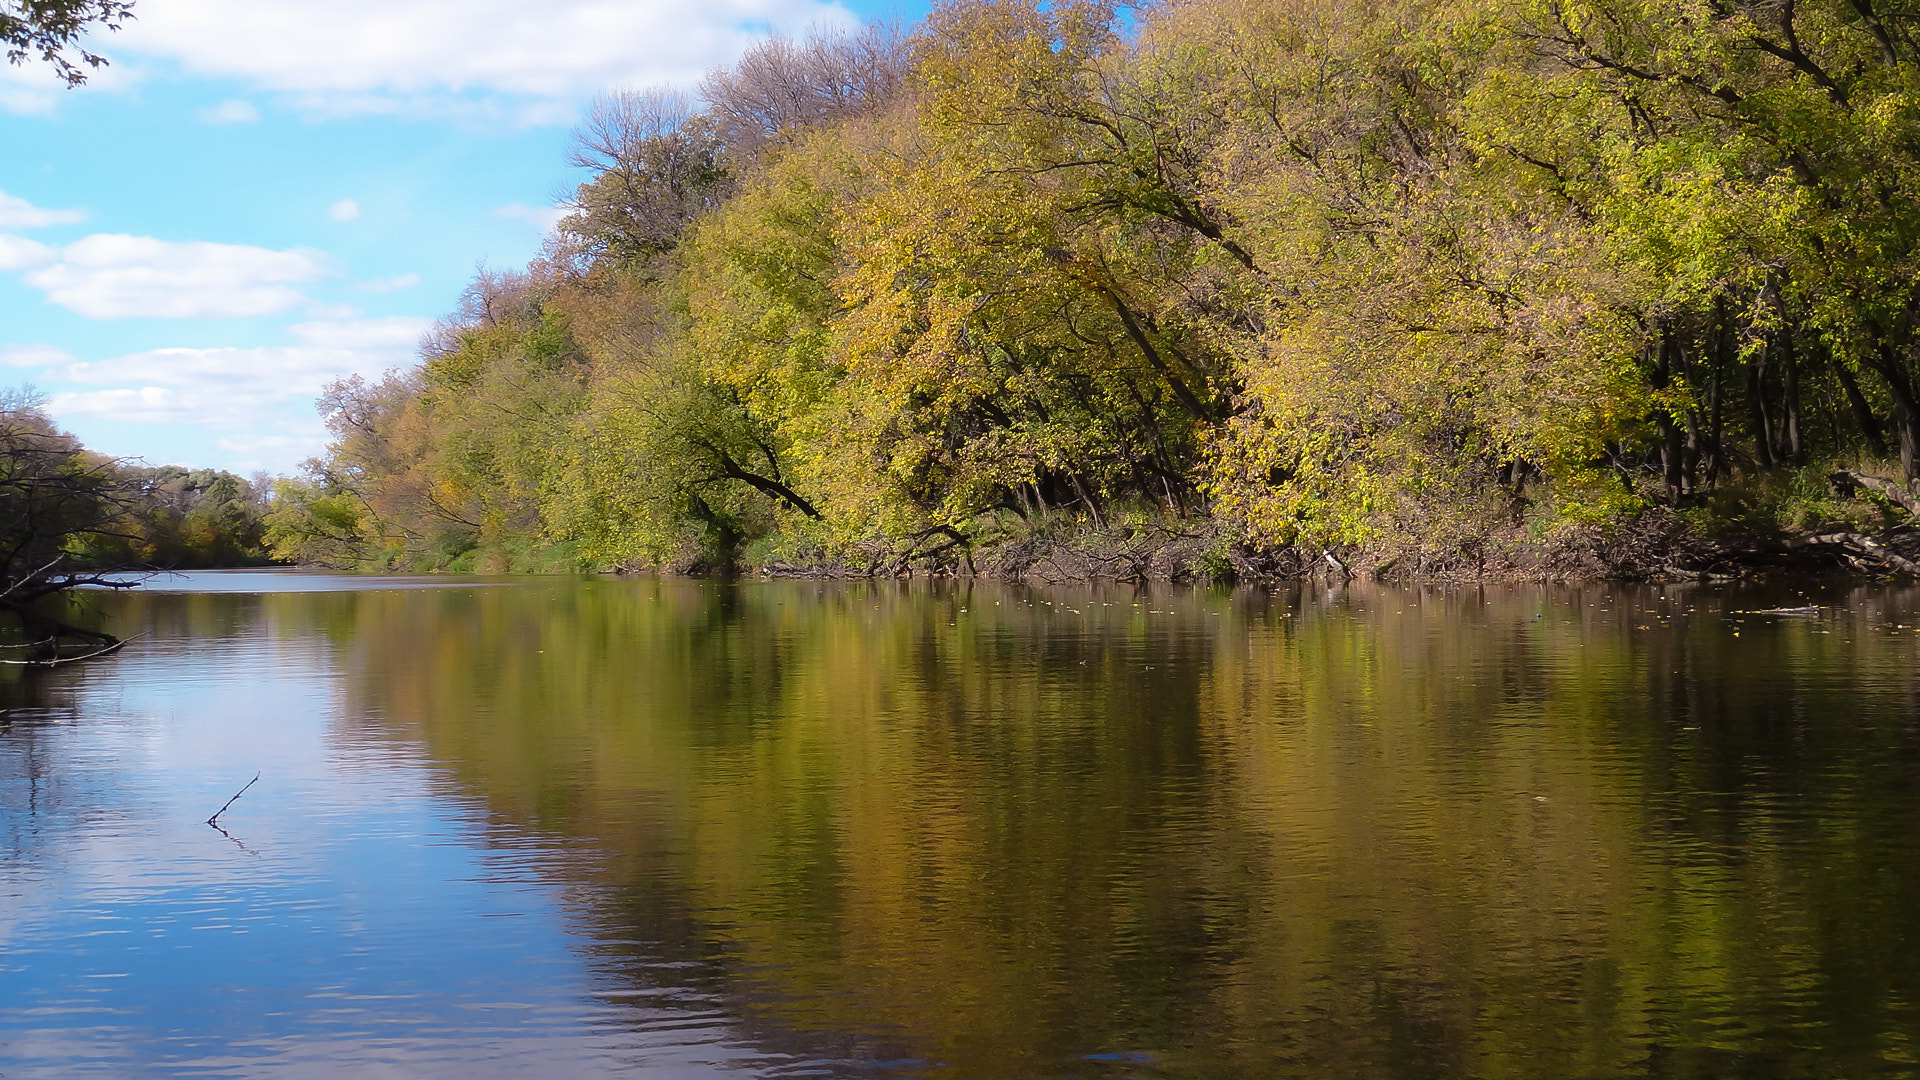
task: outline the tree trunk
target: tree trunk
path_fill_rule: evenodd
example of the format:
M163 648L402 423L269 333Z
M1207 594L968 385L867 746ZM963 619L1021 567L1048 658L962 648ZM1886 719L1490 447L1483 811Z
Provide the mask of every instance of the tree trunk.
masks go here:
M1683 469L1683 445L1681 429L1671 414L1664 407L1655 410L1654 419L1661 435L1661 451L1664 479L1670 496L1676 498L1685 493ZM1678 350L1670 334L1664 334L1659 346L1653 381L1655 390L1665 390L1671 387L1674 355Z
M1912 403L1904 401L1895 408L1895 419L1899 437L1900 455L1904 483L1912 490L1916 479L1920 477L1920 432L1916 432L1916 425L1920 420Z
M1844 362L1833 358L1832 366L1848 401L1849 407L1871 453L1878 458L1886 458L1887 451L1882 428L1851 371Z
M1784 457L1794 465L1805 465L1805 458L1802 431L1804 422L1797 367L1797 355L1790 332L1781 334L1781 368L1783 376L1783 411Z
M1686 434L1683 467L1683 474L1689 492L1697 492L1699 487L1699 466L1705 455L1705 438L1702 429L1702 419L1699 408L1690 408L1685 411L1684 422Z
M1707 487L1712 488L1726 471L1724 440L1724 373L1729 359L1730 341L1723 299L1716 302L1716 320L1714 341L1710 351L1712 367L1709 385L1709 414Z
M1080 500L1088 509L1096 528L1105 529L1106 523L1101 509L1077 472L1069 474L1071 483Z
M1771 469L1776 463L1773 451L1773 434L1765 394L1766 350L1762 350L1748 365L1748 399L1754 431L1756 455L1762 468Z
M721 475L744 482L767 496L781 500L809 517L818 520L822 515L810 502L777 479L760 475L744 468L724 448L710 447L719 461Z
M1898 353L1882 335L1871 366L1882 376L1894 401L1894 423L1899 442L1899 450L1904 482L1911 490L1920 470L1920 403L1916 403L1913 388Z

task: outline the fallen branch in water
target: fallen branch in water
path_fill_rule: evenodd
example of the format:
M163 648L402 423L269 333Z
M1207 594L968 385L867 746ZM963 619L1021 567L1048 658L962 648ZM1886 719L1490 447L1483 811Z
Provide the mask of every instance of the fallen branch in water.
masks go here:
M1854 553L1864 559L1881 564L1882 568L1920 577L1920 565L1887 547L1881 540L1862 534L1843 531L1805 537L1788 543L1790 547L1831 547Z
M91 652L69 656L55 656L24 660L14 660L0 659L0 665L36 667L50 667L95 658L116 652L128 642L146 635L144 632L125 639L116 639ZM55 638L32 644L43 645ZM29 646L6 646L12 648Z
M260 778L260 773L257 772L255 777L246 784L205 822L218 830L217 819Z

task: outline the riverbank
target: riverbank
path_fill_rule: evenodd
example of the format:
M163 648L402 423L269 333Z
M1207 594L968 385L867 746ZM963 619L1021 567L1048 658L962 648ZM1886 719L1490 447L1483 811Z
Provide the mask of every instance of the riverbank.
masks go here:
M775 549L757 558L749 551L734 571L779 578L970 577L1049 584L1098 581L1255 582L1326 576L1379 580L1528 581L1729 581L1834 573L1871 578L1920 578L1920 531L1914 498L1882 478L1845 470L1831 475L1831 496L1817 505L1744 507L1746 513L1728 514L1727 507L1651 508L1623 521L1532 530L1522 521L1442 544L1413 533L1359 544L1324 546L1250 544L1228 524L1212 519L1147 519L1118 523L1066 517L967 535L958 530L933 530L896 541L873 540L836 549ZM697 574L715 568L684 564L669 569ZM1742 494L1733 495L1731 505L1742 509Z

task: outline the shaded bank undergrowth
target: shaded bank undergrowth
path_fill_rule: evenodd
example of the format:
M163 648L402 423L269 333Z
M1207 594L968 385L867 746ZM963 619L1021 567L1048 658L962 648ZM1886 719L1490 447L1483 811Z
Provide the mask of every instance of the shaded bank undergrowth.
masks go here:
M1728 510L1701 507L1693 513L1658 508L1606 526L1559 526L1541 533L1516 522L1446 549L1411 542L1324 546L1259 546L1220 521L1138 516L1115 522L1063 517L1005 522L978 538L935 529L897 541L871 540L830 551L820 546L765 544L716 559L711 552L690 551L666 569L684 574L751 573L779 578L976 577L1049 583L1107 580L1194 582L1285 580L1316 576L1456 580L1723 580L1837 572L1874 577L1920 578L1920 503L1889 481L1853 469L1827 475L1824 497L1796 503L1797 520L1766 529L1727 529ZM1782 498L1781 493L1749 492L1748 499Z

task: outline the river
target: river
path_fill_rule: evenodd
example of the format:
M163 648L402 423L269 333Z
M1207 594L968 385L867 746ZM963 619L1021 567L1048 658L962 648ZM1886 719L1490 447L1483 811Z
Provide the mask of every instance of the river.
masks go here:
M235 571L179 576L80 601L130 643L119 655L0 682L0 1069L2 1077L730 1077L967 1078L1920 1077L1920 590L1839 583L1777 588L1298 586L1273 590L650 580L392 578ZM205 819L258 773L213 827ZM1816 615L1749 614L1812 604Z

